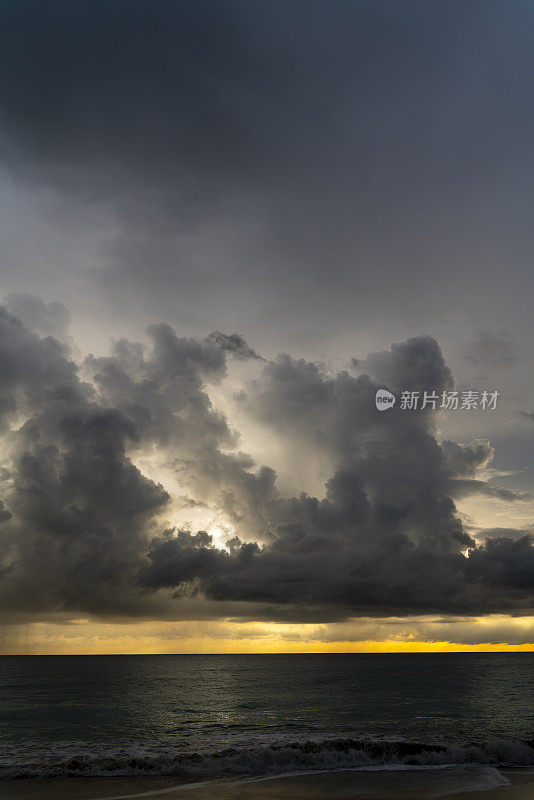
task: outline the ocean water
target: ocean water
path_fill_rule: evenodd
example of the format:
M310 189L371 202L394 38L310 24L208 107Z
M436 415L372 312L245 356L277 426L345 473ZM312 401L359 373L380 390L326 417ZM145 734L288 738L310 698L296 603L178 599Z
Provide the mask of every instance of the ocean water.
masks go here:
M0 774L1 778L74 775L174 775L184 778L258 775L303 770L364 767L368 769L437 768L449 765L534 766L534 654L517 654L317 655L201 655L0 657Z

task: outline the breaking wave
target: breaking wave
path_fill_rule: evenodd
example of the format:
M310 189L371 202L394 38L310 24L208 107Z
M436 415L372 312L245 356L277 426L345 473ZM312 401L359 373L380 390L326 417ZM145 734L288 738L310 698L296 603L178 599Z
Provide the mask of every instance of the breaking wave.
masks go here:
M100 744L82 742L56 743L45 746L41 743L3 744L0 753L0 777L4 779L71 776L104 776L169 775L184 779L265 775L303 770L421 768L474 765L502 767L534 766L534 740L494 740L482 742L446 743L428 743L366 738L323 738L292 741L261 742L242 747L232 747L194 752L185 752L169 745L156 743Z

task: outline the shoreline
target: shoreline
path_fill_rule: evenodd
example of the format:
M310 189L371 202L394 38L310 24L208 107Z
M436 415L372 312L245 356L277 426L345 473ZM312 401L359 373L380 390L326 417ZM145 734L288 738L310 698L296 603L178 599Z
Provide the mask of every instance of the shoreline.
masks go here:
M236 779L219 779L194 782L181 782L172 776L135 776L106 778L94 777L20 779L0 781L0 790L3 800L87 800L123 800L149 798L169 800L281 800L350 800L359 798L366 800L428 800L435 797L447 797L453 800L531 800L534 796L534 769L530 767L502 768L474 766L436 769L411 769L341 770L293 773Z

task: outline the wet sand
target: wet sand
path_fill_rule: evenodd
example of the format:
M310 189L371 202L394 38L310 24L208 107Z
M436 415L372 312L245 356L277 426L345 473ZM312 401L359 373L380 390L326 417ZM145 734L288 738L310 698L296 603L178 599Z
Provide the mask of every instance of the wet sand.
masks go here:
M464 770L406 771L375 772L345 771L274 777L268 779L207 781L199 783L177 784L176 779L171 777L73 778L0 781L0 797L5 800L119 800L144 797L165 800L279 800L421 800L445 796L454 800L534 800L534 770L480 770L468 768ZM506 785L494 785L504 780L508 781Z

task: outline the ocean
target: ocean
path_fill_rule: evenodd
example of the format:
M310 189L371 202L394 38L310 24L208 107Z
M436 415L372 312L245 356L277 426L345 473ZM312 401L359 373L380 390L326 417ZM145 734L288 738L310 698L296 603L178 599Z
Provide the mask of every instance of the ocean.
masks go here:
M69 776L169 775L190 780L281 774L303 770L435 768L451 765L495 767L534 766L534 653L466 654L400 654L45 656L0 656L0 774L2 778L35 778Z

